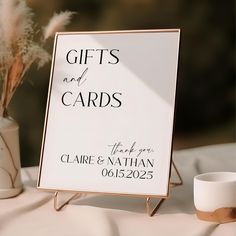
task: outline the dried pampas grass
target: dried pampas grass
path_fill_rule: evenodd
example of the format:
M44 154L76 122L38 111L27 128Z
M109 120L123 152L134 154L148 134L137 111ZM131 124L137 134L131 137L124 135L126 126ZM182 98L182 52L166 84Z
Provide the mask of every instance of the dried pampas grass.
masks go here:
M42 31L42 38L41 42L35 42L34 40L35 30L34 32L35 26L32 19L33 15L32 11L26 4L24 0L0 0L0 77L0 116L7 116L7 108L17 88L23 81L24 74L29 68L33 62L37 63L39 68L41 67L50 60L50 56L43 46L47 39L54 36L55 32L63 30L66 25L70 22L71 18L74 13L68 11L55 14L51 19L46 27Z
M33 23L32 18L33 14L30 8L26 5L25 1L19 0L1 0L0 3L0 27L2 32L2 36L7 46L12 47L12 45L17 44L18 40L22 39L26 39L32 35L33 33Z
M51 19L48 24L44 29L44 39L48 39L49 37L53 37L55 33L59 31L63 31L65 26L70 23L71 17L72 19L73 14L75 14L74 12L66 11L58 14L54 14L54 15Z

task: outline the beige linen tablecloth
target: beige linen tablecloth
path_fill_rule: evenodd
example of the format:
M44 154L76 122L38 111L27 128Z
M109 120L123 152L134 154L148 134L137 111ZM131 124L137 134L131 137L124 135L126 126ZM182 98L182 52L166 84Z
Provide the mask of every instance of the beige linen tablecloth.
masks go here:
M15 236L19 235L26 236L55 236L132 236L166 236L170 235L183 236L207 236L211 235L216 236L236 236L236 222L218 225L218 224L201 221L196 218L193 202L192 190L193 176L204 172L221 171L231 171L236 172L236 144L224 144L191 149L174 152L173 158L184 180L184 185L171 190L170 199L166 200L157 214L152 218L148 216L145 211L145 199L114 196L89 195L73 201L59 212L56 212L53 207L53 194L37 190L36 183L38 167L22 168L22 177L25 189L23 193L17 197L10 199L0 200L0 236Z

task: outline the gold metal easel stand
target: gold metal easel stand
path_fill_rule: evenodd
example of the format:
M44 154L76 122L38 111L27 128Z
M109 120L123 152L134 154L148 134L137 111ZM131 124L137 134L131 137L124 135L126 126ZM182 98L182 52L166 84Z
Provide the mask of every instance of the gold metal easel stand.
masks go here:
M147 197L146 200L146 206L147 214L152 217L153 216L157 213L158 209L160 208L162 204L166 199L167 198L161 198L160 200L154 208L151 208L151 197ZM171 188L183 185L183 181L179 172L174 162L172 160L172 165L176 173L179 180L176 182L171 182L170 180L170 188Z
M80 198L82 194L80 193L76 193L72 196L60 204L59 205L58 198L59 191L56 191L54 195L54 209L57 211L59 211L71 201L75 199L76 199ZM146 200L146 206L147 214L152 217L153 216L155 215L158 210L166 199L167 198L161 198L157 205L152 208L151 205L151 197L147 197ZM171 182L169 183L171 188L183 185L183 181L179 172L174 162L172 160L172 165L176 173L179 180L176 182Z

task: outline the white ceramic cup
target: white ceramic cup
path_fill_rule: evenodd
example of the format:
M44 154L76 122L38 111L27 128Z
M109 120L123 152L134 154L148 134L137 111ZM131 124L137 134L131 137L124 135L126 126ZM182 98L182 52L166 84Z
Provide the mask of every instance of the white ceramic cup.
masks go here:
M236 172L213 172L211 173L207 173L198 175L194 177L194 204L196 209L198 213L200 212L205 213L212 213L219 209L227 208L232 209L236 209ZM197 214L199 218L202 217L198 214Z

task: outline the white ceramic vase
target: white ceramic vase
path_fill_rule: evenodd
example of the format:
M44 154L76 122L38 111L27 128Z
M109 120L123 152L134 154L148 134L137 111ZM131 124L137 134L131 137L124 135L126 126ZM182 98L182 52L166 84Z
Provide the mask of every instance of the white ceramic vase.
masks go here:
M17 195L22 191L23 187L22 185L20 172L21 172L20 154L19 141L19 126L12 118L6 117L0 117L0 199L13 197Z

